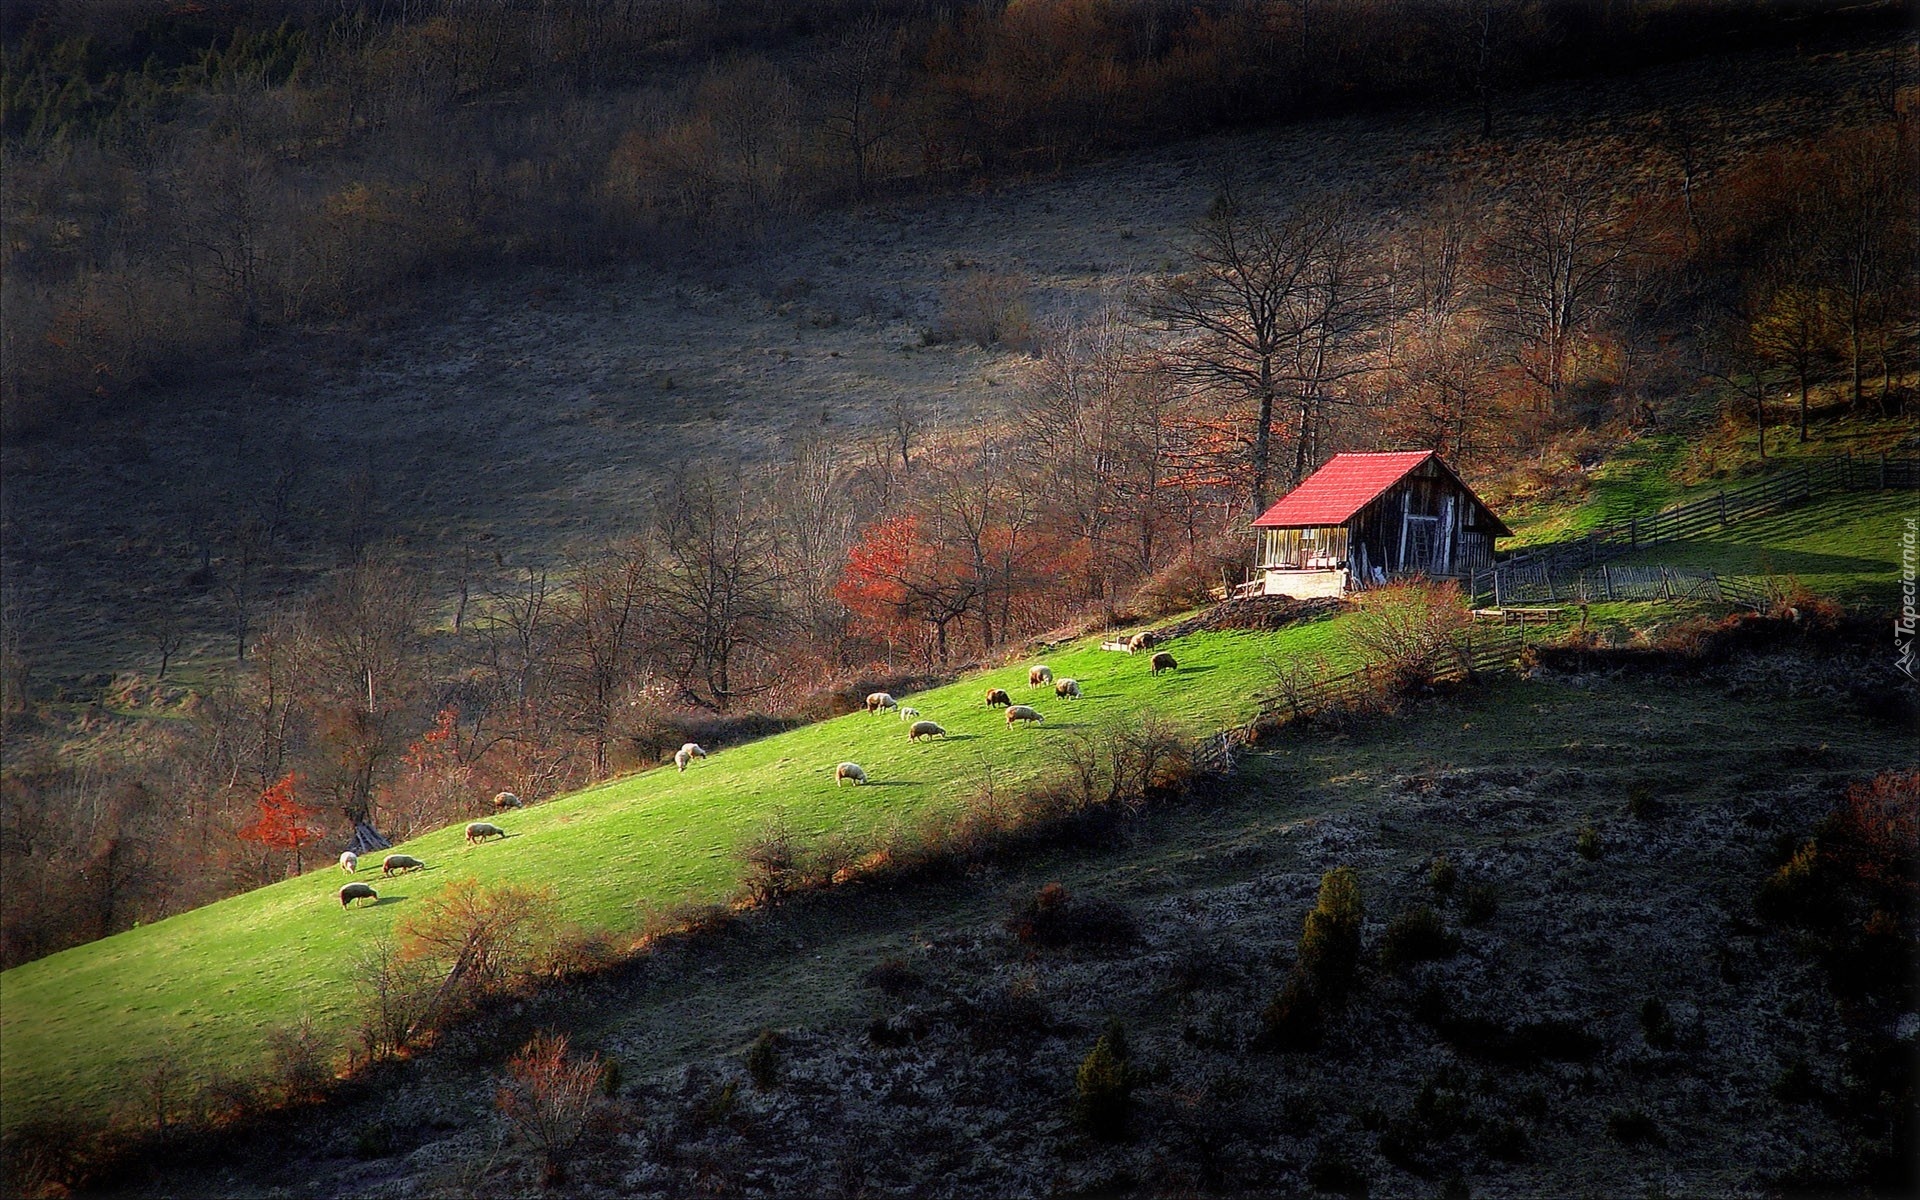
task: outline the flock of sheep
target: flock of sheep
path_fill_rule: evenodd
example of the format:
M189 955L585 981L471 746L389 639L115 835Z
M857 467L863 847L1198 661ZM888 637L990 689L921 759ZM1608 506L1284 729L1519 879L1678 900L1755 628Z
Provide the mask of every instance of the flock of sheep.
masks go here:
M865 705L869 716L892 708L902 720L914 718L908 732L909 741L918 742L923 738L946 737L946 730L934 721L918 719L922 714L915 708L900 705L890 693L878 692L866 696ZM1007 727L1045 722L1044 714L1027 704L1015 704L1007 691L1001 688L987 688L984 701L988 707L1004 707ZM1071 678L1056 679L1050 666L1042 664L1029 667L1028 688L1051 684L1057 698L1064 701L1081 699L1082 692L1079 682ZM853 762L841 762L835 769L836 786L849 781L859 785L869 781L863 766ZM1128 654L1150 649L1157 643L1156 635L1149 631L1133 635L1126 643ZM1153 654L1149 664L1152 675L1176 669L1178 664L1171 654L1161 651Z
M891 709L903 720L913 719L907 734L909 742L919 743L923 738L946 737L946 730L935 721L922 719L918 709L902 705L888 692L873 692L865 698L868 716ZM988 688L984 696L987 707L1004 707L1007 726L1044 723L1045 715L1027 704L1015 704L1005 688ZM1042 664L1029 667L1028 688L1052 685L1055 696L1062 701L1078 701L1083 695L1078 681L1069 677L1056 680L1050 666ZM506 831L491 823L478 821L468 824L464 833L469 847L492 838L507 838ZM382 877L426 867L423 862L406 854L389 854L382 861ZM836 787L848 781L861 786L870 780L863 766L850 761L838 763L834 771ZM379 900L372 886L356 881L343 886L338 893L343 908L360 899ZM684 743L672 757L677 770L684 773L693 760L707 758L707 752L695 742ZM1155 676L1179 667L1171 654L1158 650L1150 659L1150 673ZM1125 644L1129 654L1153 648L1157 640L1152 631L1134 634ZM500 792L492 800L496 811L524 808L524 802L512 792ZM340 855L340 867L350 874L357 871L358 855L350 849Z
M382 877L426 868L426 863L410 855L396 853L387 855L381 860ZM506 831L489 822L476 821L468 824L465 831L467 845L473 845L491 838L506 838ZM343 886L338 893L342 908L350 906L353 901L364 899L378 901L378 894L371 885L355 881ZM524 802L514 793L502 791L494 796L493 805L496 811L525 808ZM348 849L339 856L339 864L342 870L350 874L357 873L359 854Z

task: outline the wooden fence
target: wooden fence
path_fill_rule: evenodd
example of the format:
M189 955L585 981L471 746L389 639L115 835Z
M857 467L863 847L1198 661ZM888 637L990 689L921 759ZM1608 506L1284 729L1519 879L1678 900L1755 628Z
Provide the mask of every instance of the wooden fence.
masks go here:
M1713 570L1657 566L1627 566L1605 563L1589 569L1570 569L1549 561L1522 563L1502 571L1496 581L1496 605L1622 601L1724 600L1719 578Z
M1780 511L1818 496L1836 492L1920 488L1920 459L1895 459L1882 455L1876 461L1841 457L1804 461L1757 482L1593 530L1580 537L1521 549L1504 557L1491 569L1474 573L1468 580L1468 592L1476 604L1506 604L1508 581L1522 581L1517 586L1533 591L1543 577L1550 588L1555 572L1564 577L1644 546L1695 538L1743 519Z

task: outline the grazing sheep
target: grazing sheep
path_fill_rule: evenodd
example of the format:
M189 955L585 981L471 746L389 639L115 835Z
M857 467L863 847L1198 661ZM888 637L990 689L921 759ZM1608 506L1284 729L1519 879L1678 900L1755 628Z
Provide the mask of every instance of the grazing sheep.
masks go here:
M1158 643L1158 637L1151 631L1143 631L1129 637L1126 642L1128 654L1136 653L1141 650L1150 649Z
M1079 700L1082 694L1076 679L1064 679L1055 682L1054 688L1056 696L1064 700Z
M507 835L505 831L492 824L484 822L472 822L466 828L466 842L471 845L490 837L505 838Z
M343 908L347 908L354 899L378 899L377 893L369 884L354 882L343 886L338 893Z
M1176 670L1178 663L1170 653L1161 651L1155 653L1150 661L1151 674L1156 676L1164 670L1167 671Z
M836 787L847 781L851 781L857 785L862 785L868 782L864 769L854 762L842 762L835 769Z
M684 744L675 752L674 761L678 770L684 773L693 758L707 758L707 752L696 743L689 742Z
M1028 722L1037 723L1044 721L1044 715L1031 707L1023 705L1013 705L1006 710L1006 721L1009 728L1017 722Z
M349 850L342 853L339 858L339 863L344 872L351 873L357 872L357 864L358 856L354 851Z
M913 723L909 731L909 740L916 742L921 738L935 736L946 737L946 731L938 724L929 720L921 720Z
M1009 695L1004 689L996 688L989 688L986 692L986 703L987 707L1000 706L1010 706L1012 702Z
M905 720L913 718L917 718L921 715L918 709L908 706L901 706L898 710L898 715L900 719Z
M383 875L390 876L397 871L403 871L424 868L425 864L421 861L411 856L402 854L391 854L384 858L382 864Z
M1053 673L1051 667L1043 664L1030 667L1028 679L1030 687L1051 683L1053 679Z
M514 793L503 791L493 797L493 807L498 811L524 808L524 802Z
M869 716L884 709L897 708L897 700L887 692L877 692L867 695L865 702Z

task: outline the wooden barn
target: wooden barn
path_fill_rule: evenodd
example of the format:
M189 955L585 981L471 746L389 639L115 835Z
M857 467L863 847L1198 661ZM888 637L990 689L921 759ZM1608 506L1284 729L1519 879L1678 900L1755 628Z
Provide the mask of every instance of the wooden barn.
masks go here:
M1258 540L1256 592L1300 598L1333 596L1403 575L1462 576L1492 566L1495 538L1513 534L1434 452L1339 453L1251 524Z

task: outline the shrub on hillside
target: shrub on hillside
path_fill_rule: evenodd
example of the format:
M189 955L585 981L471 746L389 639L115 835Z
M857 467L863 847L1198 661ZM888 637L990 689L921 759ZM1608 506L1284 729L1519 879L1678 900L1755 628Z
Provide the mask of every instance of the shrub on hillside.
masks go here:
M1433 860L1428 873L1428 884L1437 895L1446 896L1451 894L1457 882L1458 870L1445 854L1440 854Z
M777 1031L770 1029L763 1029L744 1054L743 1063L755 1087L761 1090L771 1090L778 1086L779 1078L781 1038Z
M1352 984L1361 951L1361 929L1364 912L1357 875L1349 866L1331 869L1322 878L1315 907L1307 913L1298 945L1297 967L1312 983L1314 990L1332 1004L1341 1003Z
M542 971L556 922L557 900L552 888L510 884L487 887L472 878L454 881L439 895L423 901L420 913L398 924L400 958L430 963L441 973L442 984L415 1024L437 1023L471 1009L483 996L523 987Z
M1355 600L1359 610L1349 624L1349 639L1369 662L1384 669L1393 686L1404 689L1429 685L1461 663L1460 638L1472 621L1458 587L1450 581L1438 584L1414 582L1392 584L1359 593Z
M1598 830L1589 824L1580 829L1576 842L1576 850L1583 859L1594 861L1601 857L1603 850L1603 844Z
M538 1033L508 1062L508 1076L496 1090L495 1104L519 1140L540 1154L543 1164L542 1183L556 1184L564 1181L566 1160L585 1134L602 1104L601 1079L604 1068L596 1055L583 1059L570 1054L566 1034Z
M1446 959L1459 951L1460 937L1448 930L1438 913L1427 905L1418 905L1401 913L1390 921L1380 941L1378 953L1382 968L1391 972L1399 971L1418 962Z
M1098 898L1075 900L1059 882L1050 882L1039 889L1033 897L1019 905L1007 921L1007 929L1022 945L1046 948L1062 948L1074 946L1116 947L1133 943L1139 936L1137 924L1125 908L1114 902Z
M1471 884L1464 889L1461 918L1466 925L1477 926L1485 923L1497 913L1499 905L1499 895L1497 889L1489 884Z
M1130 1114L1132 1085L1128 1049L1123 1029L1118 1022L1112 1022L1077 1068L1075 1079L1074 1120L1085 1132L1101 1141L1119 1141L1125 1137Z

